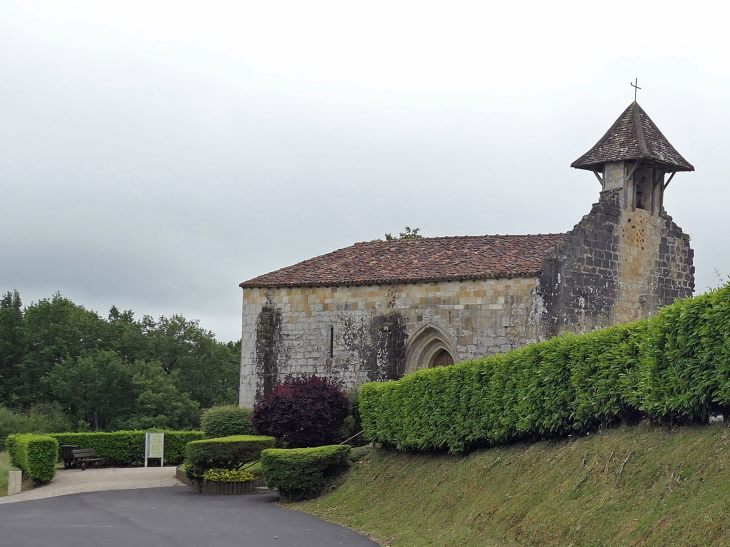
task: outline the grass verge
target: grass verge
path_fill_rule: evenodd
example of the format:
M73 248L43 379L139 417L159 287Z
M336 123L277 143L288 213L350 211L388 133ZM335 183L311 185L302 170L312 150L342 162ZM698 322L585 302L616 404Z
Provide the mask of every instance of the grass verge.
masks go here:
M8 476L9 471L17 469L11 465L9 455L7 451L2 451L0 454L0 496L7 496Z
M365 533L383 545L394 547L461 546L577 546L726 546L730 541L730 430L722 424L672 430L643 426L621 428L579 438L482 450L463 457L375 450L355 464L341 485L330 494L316 500L294 504L295 508Z

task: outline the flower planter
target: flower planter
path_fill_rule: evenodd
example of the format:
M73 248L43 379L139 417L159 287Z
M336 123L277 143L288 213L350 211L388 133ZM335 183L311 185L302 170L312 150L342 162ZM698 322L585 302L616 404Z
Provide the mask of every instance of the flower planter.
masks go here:
M256 491L256 488L265 486L263 478L259 477L252 481L232 482L226 483L222 482L208 481L204 479L200 480L190 480L179 466L176 472L176 478L185 484L194 487L197 492L209 495L226 495L252 493Z
M183 466L181 465L176 468L176 473L175 475L177 480L189 486L194 486L190 480L187 477L185 473L182 468Z
M210 495L229 495L242 494L254 492L258 482L264 483L261 479L251 481L239 482L220 482L208 481L204 479L202 482L198 483L198 489L200 493Z

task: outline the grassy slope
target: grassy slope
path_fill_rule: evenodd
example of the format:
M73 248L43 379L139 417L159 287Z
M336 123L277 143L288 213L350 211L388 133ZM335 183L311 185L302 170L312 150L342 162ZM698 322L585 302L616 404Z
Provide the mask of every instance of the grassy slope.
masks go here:
M719 424L711 426L682 428L674 431L650 427L627 427L575 439L482 450L465 457L417 454L375 449L354 468L337 491L319 499L293 506L369 534L385 546L503 546L530 545L581 546L672 545L691 546L730 545L730 430ZM621 467L632 451L632 455L621 474Z

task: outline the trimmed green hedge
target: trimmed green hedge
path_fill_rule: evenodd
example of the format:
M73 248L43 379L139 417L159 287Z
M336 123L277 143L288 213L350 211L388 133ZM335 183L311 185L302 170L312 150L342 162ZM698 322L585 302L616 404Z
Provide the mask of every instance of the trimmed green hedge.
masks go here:
M239 468L244 464L258 460L262 451L275 445L274 437L241 435L212 439L198 440L188 443L186 453L186 473L190 478L202 477L205 471L212 469L225 469L234 470Z
M81 448L89 448L94 449L97 455L105 459L104 465L132 466L144 464L145 431L118 431L110 433L61 433L48 435L57 440L59 445L77 445ZM177 465L183 462L187 443L204 438L201 431L165 431L164 460L166 464ZM61 460L61 452L59 447L57 458Z
M327 479L343 470L348 464L348 455L351 448L347 445L332 445L312 448L286 449L272 449L264 450L261 454L261 465L265 482L270 487L274 487L279 490L282 500L286 502L313 498L320 495Z
M655 319L651 321L642 361L642 368L639 386L641 408L651 416L665 420L704 421L712 414L729 414L730 404L730 283L723 288L689 299L678 300L673 305L663 308Z
M253 410L249 408L240 407L237 405L227 405L209 408L201 414L201 427L206 438L218 438L239 435L257 435L257 431L251 421Z
M48 482L55 476L58 447L57 441L50 436L29 434L10 435L6 441L12 465L21 468L26 477L43 482Z
M558 337L501 355L439 368L418 371L397 381L365 384L361 392L360 409L367 439L405 449L427 450L447 448L457 454L471 447L535 437L559 436L571 432L585 432L598 425L645 416L662 421L706 421L711 414L730 414L730 289L729 285L704 295L679 301L662 309L655 318L608 328L582 335Z

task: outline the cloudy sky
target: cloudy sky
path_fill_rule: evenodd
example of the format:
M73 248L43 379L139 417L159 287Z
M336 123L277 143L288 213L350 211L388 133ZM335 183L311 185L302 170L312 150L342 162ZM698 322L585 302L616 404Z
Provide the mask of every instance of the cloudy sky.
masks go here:
M570 169L570 163L589 149L634 98L629 82L639 77L639 103L697 172L677 175L668 189L664 206L692 238L700 292L730 274L730 186L727 179L730 79L730 46L722 3L684 2L360 2L9 1L0 0L0 291L18 289L26 304L59 292L105 316L111 305L155 316L178 313L195 318L225 341L240 337L241 280L411 225L427 236L565 232L573 227L598 198L599 185L591 173Z

